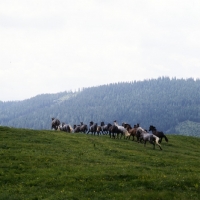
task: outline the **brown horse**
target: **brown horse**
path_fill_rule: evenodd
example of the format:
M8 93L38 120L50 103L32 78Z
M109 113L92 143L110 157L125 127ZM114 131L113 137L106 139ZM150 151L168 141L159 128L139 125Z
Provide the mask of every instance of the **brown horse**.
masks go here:
M135 124L133 129L130 124L125 124L127 123L123 124L123 125L127 130L130 134L131 135L127 138L130 139L132 135L133 140L132 138L132 141L134 141L134 136L135 138L137 130L137 126Z

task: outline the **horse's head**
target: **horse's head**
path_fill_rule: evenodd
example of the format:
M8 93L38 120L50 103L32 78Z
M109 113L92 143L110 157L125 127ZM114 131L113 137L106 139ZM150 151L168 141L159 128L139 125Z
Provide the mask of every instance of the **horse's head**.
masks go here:
M101 122L101 126L104 126L105 125L104 122Z
M149 126L149 131L153 130L152 129L152 125Z
M94 123L92 120L90 123L90 125L91 127Z
M116 119L113 123L115 123L113 124L117 126L118 125Z
M126 123L125 122L124 127L127 129L132 129L131 125Z
M149 130L149 131L153 131L157 129L152 125L150 125Z
M112 126L109 122L107 125L108 129L109 128Z

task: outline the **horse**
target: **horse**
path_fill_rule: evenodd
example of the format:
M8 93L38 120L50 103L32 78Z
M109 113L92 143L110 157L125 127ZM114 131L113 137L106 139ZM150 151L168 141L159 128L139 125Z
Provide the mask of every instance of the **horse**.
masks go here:
M158 137L159 137L160 141L159 139L160 144L162 142L162 138L164 137L166 142L168 142L168 139L165 134L161 131L157 131L156 126L155 128L152 124L151 126L150 124L149 131L153 131L151 132Z
M97 130L96 131L98 135L99 136L102 132L102 127L99 125L97 125Z
M80 132L80 125L75 125L73 126L74 130L74 133L76 133Z
M138 136L140 143L143 139L144 143L144 146L146 146L146 142L149 141L149 143L153 144L153 148L155 149L155 145L156 143L159 147L161 151L162 150L161 145L159 143L159 137L158 137L155 135L149 133L145 131L143 130L145 129L140 128L142 129L138 129L136 135L137 133L137 138Z
M141 131L142 132L146 132L147 134L147 131L141 127L140 126L138 123L136 126L136 134L137 142L139 142L140 136ZM140 140L140 142L141 142L141 141Z
M125 139L126 138L130 136L130 134L127 130L127 129L122 126L119 126L116 120L114 122L115 127L116 125L118 129L123 133ZM121 135L120 140L122 136L123 135Z
M51 129L57 130L59 125L60 125L60 121L58 119L54 118L52 118Z
M106 125L105 126L104 122L101 122L100 127L101 125L102 133L105 134L109 134L109 127L113 126L109 123Z
M64 123L62 123L58 126L58 130L68 132L68 133L73 132L73 128L69 125L63 122Z
M86 133L88 131L88 127L85 123L84 125L82 121L80 127L80 132Z
M97 123L93 124L95 123L92 121L90 122L90 126L87 132L87 134L90 132L95 135L95 134L97 131Z
M120 140L123 134L123 131L119 129L118 128L116 125L112 125L110 126L109 127L109 134L110 138L114 138L115 140L115 138L119 139L119 134L121 134Z
M129 140L131 136L133 137L132 141L134 141L134 137L136 136L137 128L135 124L133 129L130 124L124 123L124 125L123 125L127 130L130 134L130 136L128 138Z

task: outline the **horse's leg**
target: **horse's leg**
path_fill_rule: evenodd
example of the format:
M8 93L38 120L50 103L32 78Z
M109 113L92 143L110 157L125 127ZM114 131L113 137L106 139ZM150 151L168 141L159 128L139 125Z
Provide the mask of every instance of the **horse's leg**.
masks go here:
M141 136L139 139L140 144L141 143L142 143L143 138Z
M131 140L134 141L134 134L132 134L133 139Z
M162 150L161 146L158 142L157 145L159 146L160 150Z
M159 143L159 138L157 137L155 141L158 146L159 146L160 150L162 150L161 145Z
M113 131L112 131L109 133L110 137L110 138L114 138L115 140L115 136Z

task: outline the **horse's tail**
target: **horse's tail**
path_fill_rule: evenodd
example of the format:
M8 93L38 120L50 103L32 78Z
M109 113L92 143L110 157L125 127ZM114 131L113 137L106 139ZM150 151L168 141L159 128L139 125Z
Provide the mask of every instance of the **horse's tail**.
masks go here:
M157 145L159 146L160 150L162 150L160 143L159 145L159 140L160 138L154 135L153 136Z
M70 131L71 134L72 132L73 134L74 130L71 125L69 125Z
M166 142L168 142L168 138L166 137L167 136L163 134Z
M129 137L131 135L126 129L124 133L126 137Z

